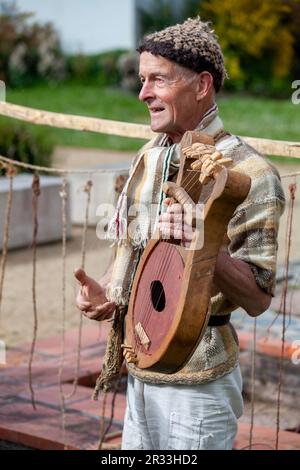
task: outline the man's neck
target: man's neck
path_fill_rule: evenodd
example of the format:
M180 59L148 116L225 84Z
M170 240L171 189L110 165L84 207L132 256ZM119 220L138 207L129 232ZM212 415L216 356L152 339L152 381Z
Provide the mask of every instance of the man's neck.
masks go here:
M190 130L194 130L198 128L201 128L202 122L206 127L206 122L204 121L210 122L210 116L212 120L218 112L218 109L216 104L214 101L210 101L203 109L199 118L196 119L194 125L191 126L191 128L186 129L177 133L167 133L168 138L171 144L172 143L179 143L181 140L185 132Z

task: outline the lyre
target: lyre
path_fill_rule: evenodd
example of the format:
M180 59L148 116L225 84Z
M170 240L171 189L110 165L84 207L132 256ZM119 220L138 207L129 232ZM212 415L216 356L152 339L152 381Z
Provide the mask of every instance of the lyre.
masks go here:
M155 236L148 243L141 257L134 280L127 314L125 321L125 344L129 346L139 368L148 368L155 371L170 373L175 372L187 362L202 338L210 316L210 300L216 259L230 220L236 208L245 198L249 192L251 180L247 175L221 167L214 175L214 184L210 195L204 206L204 237L203 246L189 251L173 240L163 240ZM184 188L195 205L199 200L202 186L197 175L196 184L189 184L194 173L190 167L196 158L187 157L182 149L196 142L214 145L213 138L199 132L187 132L182 139L180 165L176 185Z

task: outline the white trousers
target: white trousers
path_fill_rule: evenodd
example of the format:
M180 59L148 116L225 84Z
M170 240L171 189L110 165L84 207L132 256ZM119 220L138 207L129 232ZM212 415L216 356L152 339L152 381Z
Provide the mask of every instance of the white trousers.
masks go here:
M129 375L128 379L127 400L127 406L125 415L122 445L123 450L143 449L148 450L231 450L237 431L237 419L243 414L242 383L240 368L236 367L232 372L214 381L199 385L156 385L145 383Z

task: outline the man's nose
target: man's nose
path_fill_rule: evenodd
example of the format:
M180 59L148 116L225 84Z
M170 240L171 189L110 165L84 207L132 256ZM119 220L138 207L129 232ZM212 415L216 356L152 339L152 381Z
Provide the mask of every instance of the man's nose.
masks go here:
M154 95L151 84L148 83L150 82L144 82L140 91L139 96L139 100L144 102L145 101L154 97Z

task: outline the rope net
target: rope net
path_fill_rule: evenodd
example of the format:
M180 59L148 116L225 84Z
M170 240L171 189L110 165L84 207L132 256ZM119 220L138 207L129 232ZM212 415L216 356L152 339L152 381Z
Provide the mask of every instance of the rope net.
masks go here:
M67 402L76 394L80 372L80 367L82 332L82 315L78 327L77 356L74 373L73 387L70 393L65 394L63 376L66 352L66 273L67 243L67 225L68 179L71 174L86 175L86 180L82 190L86 198L82 228L80 257L81 261L80 265L84 270L86 262L87 238L93 181L90 174L105 174L110 173L112 169L83 169L51 168L32 165L10 159L4 156L0 156L0 168L4 168L8 183L8 188L5 212L3 220L2 247L0 266L0 315L3 296L5 292L4 284L9 246L9 240L14 191L14 179L19 170L25 170L32 174L32 299L33 324L32 339L28 362L28 383L33 409L36 410L36 403L34 387L34 374L32 368L39 325L39 312L37 298L37 274L36 270L37 256L37 243L39 227L38 208L41 192L40 175L44 173L60 176L62 179L60 191L62 231L61 238L62 249L61 253L62 267L61 292L62 311L61 326L61 360L59 368L58 377L64 447L68 448L66 436L67 422ZM300 171L281 175L283 179L293 179L293 183L289 187L289 193L287 197L287 214L284 279L281 297L280 313L282 317L281 353L278 376L277 395L276 437L275 448L278 449L279 443L280 417L280 406L284 373L284 360L287 306L288 285L291 249L293 238L293 218L295 206L296 186L296 178L300 175ZM108 424L105 417L108 405L105 387L101 386L101 374L96 384L93 397L97 399L100 389L104 389L100 410L99 439L99 449L112 449L116 447L105 442L121 433L110 431L113 422L116 402L122 379L122 373L113 380L113 396L111 403ZM257 324L255 318L254 323L251 368L251 422L248 449L253 449L253 433L255 418L255 392ZM116 135L136 136L148 139L151 135L144 125L138 132L138 125L133 125L126 123L115 123L112 133ZM27 114L21 113L20 109L5 107L0 103L0 113L7 115L39 124L45 124L42 117L37 115L38 110L29 110ZM300 144L284 142L287 154L300 158ZM68 127L82 129L89 118L83 118L83 122L66 117ZM66 123L63 118L55 117L46 124L58 127L66 127ZM107 127L95 126L95 122L88 122L94 132L108 132ZM128 172L127 167L119 171Z

